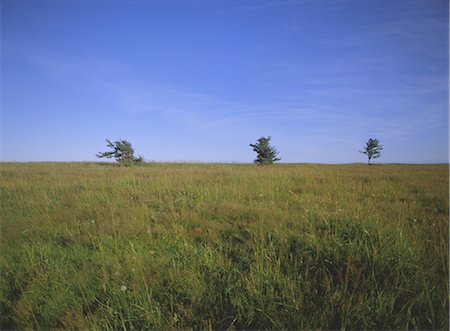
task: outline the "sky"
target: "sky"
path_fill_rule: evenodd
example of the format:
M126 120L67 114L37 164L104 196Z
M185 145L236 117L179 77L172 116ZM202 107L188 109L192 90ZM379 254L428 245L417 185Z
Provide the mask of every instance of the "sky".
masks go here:
M444 0L329 0L155 1L55 1L1 0L1 161L98 161L95 153L108 150L104 139L124 139L131 142L137 154L143 155L146 161L253 162L255 154L249 145L261 137L271 136L271 143L279 152L283 162L340 163L366 162L366 156L359 153L369 138L377 138L384 147L379 163L448 163L449 106L448 101L449 28L448 1Z

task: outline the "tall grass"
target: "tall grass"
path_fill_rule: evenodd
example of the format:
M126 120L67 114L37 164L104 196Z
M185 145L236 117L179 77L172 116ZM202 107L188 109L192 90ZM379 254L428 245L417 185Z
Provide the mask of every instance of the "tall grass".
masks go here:
M448 329L448 269L448 165L277 165L261 167L237 164L148 164L142 167L121 167L98 163L48 163L26 164L2 163L0 172L1 226L1 329L38 329L46 328L81 329L172 329L177 328L210 329Z

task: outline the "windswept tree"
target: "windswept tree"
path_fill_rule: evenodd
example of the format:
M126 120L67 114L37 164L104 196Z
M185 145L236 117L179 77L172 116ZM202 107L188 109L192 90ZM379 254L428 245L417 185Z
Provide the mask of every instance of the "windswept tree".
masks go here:
M360 153L367 155L368 159L368 165L372 164L370 163L371 159L379 158L381 156L381 152L383 148L383 147L379 142L377 139L374 139L370 138L366 144L366 145Z
M257 154L257 158L254 161L255 164L271 164L277 161L281 160L282 159L277 157L279 153L276 149L276 148L272 146L271 147L269 143L271 138L270 136L268 137L263 137L259 138L255 144L250 144L250 145Z
M113 158L119 163L124 164L141 163L144 161L143 156L135 157L133 148L130 142L121 139L113 142L106 138L107 147L111 148L111 151L97 153L96 156L99 158Z

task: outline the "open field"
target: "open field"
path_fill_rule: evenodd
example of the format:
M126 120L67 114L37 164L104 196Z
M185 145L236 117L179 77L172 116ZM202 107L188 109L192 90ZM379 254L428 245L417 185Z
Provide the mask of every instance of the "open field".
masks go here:
M0 190L1 206L1 328L160 329L188 328L239 329L448 329L449 280L448 267L448 165L283 165L263 166L231 164L147 164L141 167L123 167L98 163L42 163L30 164L2 163L1 167Z

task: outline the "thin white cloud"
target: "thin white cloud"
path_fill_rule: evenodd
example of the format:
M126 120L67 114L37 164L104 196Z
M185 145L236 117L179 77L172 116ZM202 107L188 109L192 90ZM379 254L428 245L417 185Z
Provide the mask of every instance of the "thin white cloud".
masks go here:
M31 47L26 45L14 43L3 45L3 57L22 58L27 62L38 67L51 75L56 77L74 75L83 76L92 80L97 79L101 79L106 80L112 77L117 77L121 75L132 73L132 68L122 63L106 58L87 56L72 57L67 55L63 57L57 53L41 48Z
M423 46L436 46L445 46L448 38L435 38L440 35L448 30L448 24L440 18L425 17L415 11L411 11L403 15L399 14L394 16L389 20L381 22L362 24L357 28L347 31L334 31L332 38L324 38L319 40L319 44L327 47L332 47L336 49L343 49L370 45L371 47L382 46L393 48L401 48L405 50L423 52L427 52L428 48ZM433 31L436 35L432 35Z
M259 123L286 124L298 123L299 126L318 135L330 135L338 139L354 141L352 137L360 135L364 136L369 132L387 137L408 137L447 125L441 107L416 108L397 113L395 117L388 116L386 112L367 113L363 111L359 113L327 106L326 102L322 104L307 103L308 98L303 99L296 94L291 97L285 96L276 103L267 104L261 103L236 103L224 101L219 98L209 94L195 92L178 88L150 85L146 88L126 86L122 87L114 86L116 95L124 111L137 112L159 112L164 114L172 120L182 124L187 128L197 132L201 131L211 133L250 127ZM329 97L335 95L350 94L349 90L330 88L323 91L323 96Z
M288 93L278 97L278 101L268 104L264 102L241 102L223 99L215 95L182 87L140 81L136 77L135 72L131 67L106 59L62 60L56 55L41 51L24 56L29 62L47 70L49 74L59 76L81 75L86 78L90 87L96 86L98 93L108 94L114 98L119 108L127 112L158 112L194 131L210 133L248 127L260 123L297 123L301 127L320 136L329 136L354 142L354 136L365 135L369 132L386 137L407 137L447 125L445 115L440 107L433 105L426 107L422 104L427 95L445 89L446 81L442 74L432 74L412 77L405 89L401 90L389 91L383 95L383 89L377 93L384 96L376 102L387 107L393 107L399 99L407 100L411 97L411 109L399 111L395 118L385 117L382 113L356 113L333 105L333 98L345 96L353 97L367 93L366 89L353 83L360 77L356 74L350 74L341 82L325 77L306 80L307 88L298 93ZM296 70L296 66L287 64L285 70ZM413 102L420 105L415 107Z

